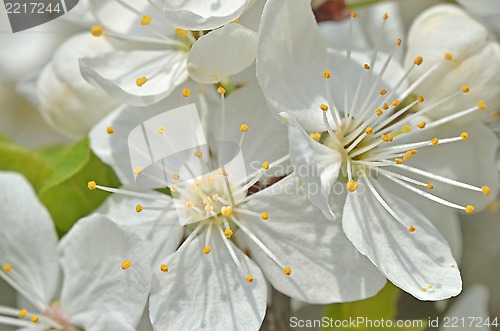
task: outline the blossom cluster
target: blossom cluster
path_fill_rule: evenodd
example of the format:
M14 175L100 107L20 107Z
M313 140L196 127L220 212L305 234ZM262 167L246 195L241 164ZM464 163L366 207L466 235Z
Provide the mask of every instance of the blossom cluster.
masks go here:
M64 330L117 331L136 329L146 308L153 330L258 330L263 322L272 288L293 299L310 304L346 303L375 296L388 281L421 301L441 301L461 294L460 251L452 232L457 216L477 213L490 205L500 191L497 152L499 145L492 120L500 100L500 46L495 40L495 30L484 16L491 15L481 2L434 6L417 16L405 35L395 3L353 11L343 4L332 16L337 22L320 20L323 1L295 0L83 0L65 18L73 27L50 59L36 74L22 77L17 88L38 110L50 128L71 140L88 137L93 154L112 169L120 184L112 187L91 176L77 183L93 194L110 193L100 206L80 220L59 240L50 214L26 178L15 172L0 171L0 277L22 296L23 309L0 306L0 323L26 330Z

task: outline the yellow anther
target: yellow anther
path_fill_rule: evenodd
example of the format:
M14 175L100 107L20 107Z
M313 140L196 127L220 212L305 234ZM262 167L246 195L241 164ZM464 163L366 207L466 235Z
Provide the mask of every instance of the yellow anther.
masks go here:
M207 255L211 252L211 247L209 246L205 246L203 249L203 253Z
M188 97L191 95L191 90L187 88L184 88L182 91L182 96L187 98Z
M292 274L292 269L288 267L285 267L283 270L284 274L288 276Z
M387 90L385 89L381 89L379 93L381 94L379 95L383 95L382 96L386 94L387 92Z
M240 130L243 132L247 132L249 128L247 124L243 124L240 126Z
M365 129L365 133L368 135L371 135L373 133L373 129L372 127L368 127Z
M134 168L134 174L138 176L139 175L142 173L143 169L141 167L138 167Z
M445 53L444 58L447 60L452 60L453 58L453 57L452 53Z
M422 291L425 292L427 291L427 288L422 288Z
M469 138L469 134L466 132L462 132L461 135L462 140L467 140Z
M328 111L329 107L325 104L321 104L320 107L321 110L325 112Z
M394 136L390 133L386 133L388 134L383 134L381 137L381 139L385 142L392 142L394 138Z
M144 209L145 208L141 205L139 204L137 205L136 205L135 209L137 213L139 213L143 211Z
M387 20L389 16L388 15L387 13L384 13L383 18L383 20Z
M472 205L468 205L467 207L466 205L465 212L469 214L473 213L475 209Z
M407 124L402 127L402 131L405 133L407 133L411 132L411 126Z
M207 204L211 202L211 198L207 196L204 198L202 199L204 200L202 200L204 204Z
M129 260L123 260L121 264L121 266L122 270L126 270L130 268L132 264L133 263Z
M32 322L34 323L38 323L39 321L39 317L37 315L33 315L31 319Z
M357 12L356 11L352 11L351 14L351 18L353 19L357 17Z
M393 108L394 107L398 107L400 103L400 101L398 100L393 100L392 103Z
M140 22L141 25L146 26L150 24L152 20L152 17L147 15L143 17Z
M331 72L329 70L325 70L323 73L323 77L326 79L327 79L331 78Z
M397 46L401 46L402 42L402 39L400 38L398 38L396 44Z
M268 170L270 166L270 163L267 161L266 161L262 163L262 167L263 169Z
M212 205L208 204L206 204L204 209L206 210L204 211L211 212L215 209L214 208Z
M408 227L408 232L412 233L415 232L416 228L412 225L410 225L409 229Z
M218 194L213 194L212 196L212 200L217 201L218 201L219 198Z
M234 232L230 229L226 229L225 231L224 229L224 234L227 239L230 239L232 237L233 233Z
M250 283L253 282L254 278L252 275L248 275L247 277L246 275L246 282Z
M419 56L415 58L413 63L416 65L421 65L423 62L423 58L420 56Z
M469 93L470 91L470 87L466 85L465 85L461 87L461 91L465 93Z
M351 179L351 181L350 179L346 185L346 187L350 192L354 192L356 191L358 187L358 183L355 181Z
M431 190L434 188L433 184L434 183L430 182L427 184L427 188Z
M114 132L114 128L112 126L108 126L106 129L107 134L113 134Z
M99 25L95 25L91 27L90 31L93 36L98 37L103 35L104 31L104 27Z
M191 201L187 201L185 204L185 205L187 208L191 208L194 207L194 203Z
M268 220L269 218L269 214L266 212L262 212L261 215L261 219L264 220Z
M170 188L170 191L173 192L177 192L178 190L178 186L177 184L173 184Z
M399 158L396 158L395 161L396 164L402 164L403 163L403 159Z
M490 195L491 191L490 187L488 186L482 186L481 189L483 194L486 196Z
M157 131L159 134L163 134L167 131L166 130L164 126L160 126L157 130Z
M149 80L145 77L140 77L136 79L136 85L139 87L141 87Z
M419 96L418 99L419 102L421 103L425 100L423 96Z
M176 28L175 31L177 35L177 36L181 37L185 37L187 36L189 31L187 30L185 30L181 28Z
M435 139L434 137L431 141L432 145L437 145L439 143L439 139L435 137Z
M26 309L21 309L19 312L19 317L21 318L25 318L27 316L28 312Z
M486 107L486 103L483 101L479 101L477 105L477 106L480 110L484 110Z
M233 211L232 207L230 206L223 206L221 209L221 214L225 217L230 217L232 215Z
M200 150L196 150L194 153L194 154L197 158L201 158L203 155L202 151Z
M6 273L8 273L12 268L11 264L7 263L3 265L3 271Z
M417 154L417 150L413 149L412 148L411 152L413 155Z
M403 160L406 161L408 161L413 155L412 151L407 151L403 156Z
M310 136L313 140L318 141L320 140L321 136L321 134L316 132L317 133L311 133Z
M222 169L221 168L218 172L219 175L222 175L227 177L228 176L228 172L226 170Z
M169 267L165 264L161 264L160 266L160 270L165 273L167 273L169 271Z
M375 111L377 116L381 116L383 114L383 110L380 108L376 108L376 109Z
M369 70L371 69L369 68L371 68L369 64L364 64L364 69Z
M217 90L218 93L222 95L224 95L226 91L223 87L219 87Z
M421 129L425 128L425 127L427 123L424 121L422 122L418 124L417 123L417 127Z
M211 184L215 183L215 176L211 175L209 177L208 175L208 179L207 177L209 183ZM216 194L215 194L215 195L219 196Z
M88 189L90 190L92 190L96 189L97 185L95 181L89 181L87 187L88 185Z
M173 181L174 180L178 180L180 178L180 174L178 173L173 173L172 176Z
M385 110L388 110L389 109L389 105L386 103L384 103L382 108Z

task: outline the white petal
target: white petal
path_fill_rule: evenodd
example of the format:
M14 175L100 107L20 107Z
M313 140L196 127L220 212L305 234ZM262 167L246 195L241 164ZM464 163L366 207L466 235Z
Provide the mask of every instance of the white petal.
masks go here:
M64 274L64 281L61 296L61 305L73 324L88 328L101 316L109 314L118 318L125 324L135 327L139 321L146 303L151 283L151 273L148 249L139 237L125 231L121 227L102 215L96 214L80 220L60 242L61 264ZM125 260L129 260L133 263L128 269L122 270L121 264Z
M323 128L320 105L326 102L323 72L328 69L325 46L320 34L311 8L310 1L306 0L289 1L285 0L273 0L267 2L264 8L260 29L260 35L257 58L257 75L271 110L277 113L284 111L295 117L307 131L317 131Z
M94 0L89 0L89 9L95 18L102 26L115 32L129 36L146 35L151 34L148 28L140 24L141 19L146 15L152 18L152 24L160 31L164 32L167 27L173 30L170 25L166 25L163 17L154 8L148 1L126 0L110 0L106 1Z
M319 30L328 47L338 50L344 50L348 48L349 36L349 30L350 20L346 20L339 21L323 21L318 24ZM356 50L366 50L370 47L369 43L361 26L357 24L354 24L352 34L353 35L351 49Z
M466 322L461 329L465 331L487 331L491 330L489 326L484 323L489 316L488 307L488 303L489 293L488 288L483 285L472 285L465 290L457 299L446 313L446 317L453 321L456 317L461 322L463 318ZM449 328L443 326L438 329L442 331Z
M427 182L431 181L434 185L432 193L464 206L473 205L476 211L483 210L494 200L499 189L499 175L496 164L496 155L498 147L498 141L495 135L488 127L478 122L472 125L460 126L445 125L439 128L418 135L418 141L425 139L452 137L458 136L465 131L469 133L468 141L462 141L419 149L418 153L415 158L408 160L408 165L442 176L479 187L486 185L492 190L489 196L485 196L480 192L462 189L451 185L447 185L425 177L413 176L415 178Z
M10 264L12 268L11 275L15 281L20 275L26 284L15 282L28 292L36 294L39 298L29 297L25 299L37 304L39 309L44 309L39 305L49 305L57 291L59 271L56 248L58 238L51 218L45 207L41 204L29 183L19 174L8 172L0 172L0 216L0 229L0 252L0 265L3 269L4 264ZM15 277L14 272L19 275Z
M338 152L323 145L315 141L310 137L293 117L288 116L288 127L290 160L294 168L296 176L302 180L305 184L305 188L311 202L323 211L328 218L333 219L335 216L328 203L329 197L331 193L333 185L338 178L342 160L342 156Z
M251 0L233 0L217 1L213 0L209 1L189 0L170 0L164 2L164 14L173 25L179 28L191 30L210 30L219 27L236 19L241 15Z
M191 49L188 60L188 68L190 76L197 82L205 84L214 84L219 82L231 75L237 74L252 64L255 59L257 48L257 33L238 24L229 24L217 30L215 30L203 36L196 41Z
M163 331L174 330L258 330L265 315L267 293L265 279L258 267L231 242L229 242L247 273L244 273L237 268L222 240L221 236L217 233L212 233L212 238L210 244L212 250L210 254L206 255L202 252L204 244L200 238L196 238L182 251L173 260L167 273L163 273L157 268L154 277L150 302L150 315L154 329ZM252 275L255 279L250 284L244 280L247 275Z
M111 44L104 38L95 38L86 33L72 37L59 47L54 55L53 60L42 71L36 84L36 97L40 112L46 121L56 130L66 136L77 139L88 133L89 129L107 114L118 106L118 102L99 89L95 88L84 80L81 76L78 59L85 56L94 56L112 50Z
M306 196L297 192L300 185L296 179L287 178L253 195L245 207L250 210L269 213L269 219L265 221L245 214L236 213L236 217L284 264L292 269L292 275L286 276L283 270L272 260L240 229L235 234L238 241L248 246L252 257L259 263L268 279L276 289L293 298L312 303L324 303L355 301L375 295L385 285L385 279L376 269L370 261L358 253L343 233L340 223L327 220L320 211L308 202Z
M104 330L109 331L133 331L137 329L126 323L122 320L122 316L118 313L116 317L112 312L109 316L100 318L94 322L85 329L88 331L100 331Z
M421 300L441 300L455 296L461 292L462 286L460 274L457 265L445 240L420 211L407 202L385 190L378 190L386 202L405 223L401 224L392 217L376 199L363 179L357 191L348 195L342 221L344 232L360 252L368 257L392 283ZM407 229L412 225L417 229L412 234Z
M158 261L174 252L178 247L183 235L183 228L180 226L177 214L173 202L162 194L151 191L147 194L154 195L158 195L159 200L150 200L114 194L113 194L95 211L104 215L117 224L122 225L124 230L128 232L137 234L150 248L151 261L155 266ZM145 210L140 213L135 212L136 205L139 205L152 207L171 208L171 210Z
M144 106L153 104L163 99L171 93L173 89L184 82L188 76L186 65L186 53L176 50L151 51L119 51L80 60L81 73L89 83L101 88L111 96L122 102L137 106ZM142 86L137 86L137 79L145 77L148 81Z
M235 90L225 101L225 111L224 130L221 130L221 111L220 107L209 110L209 114L207 121L207 133L210 141L228 141L238 144L243 134L244 136L243 144L241 146L241 152L244 158L247 175L262 169L262 163L266 161L271 163L288 154L287 127L271 115L267 106L266 101L258 85L252 85ZM275 170L269 169L274 174L282 174L288 170L282 166ZM247 132L241 133L240 126L245 123L249 128Z
M114 112L97 124L90 133L91 147L94 153L100 157L106 164L110 165L117 174L123 185L131 185L135 184L135 179L131 170L133 169L130 158L128 142L128 137L131 131L146 120L159 114L197 100L197 87L189 81L184 84L173 91L171 95L161 102L144 108L139 108L128 106ZM190 88L192 94L189 99L182 97L182 88ZM105 129L111 125L114 129L114 133L109 135Z

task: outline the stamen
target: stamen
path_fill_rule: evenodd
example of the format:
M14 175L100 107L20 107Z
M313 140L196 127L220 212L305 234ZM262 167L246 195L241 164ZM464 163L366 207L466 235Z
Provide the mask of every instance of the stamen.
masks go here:
M169 268L166 264L161 264L160 266L160 270L165 273L168 272Z
M246 282L250 283L253 282L254 278L252 275L247 275L246 278Z
M240 126L240 130L243 132L247 132L249 128L247 124L243 124Z
M346 188L351 192L355 192L358 186L358 183L355 181L351 179L351 181L350 179L346 185Z
M136 84L138 87L142 87L148 80L147 77L140 77L136 79Z
M120 189L107 187L99 185L95 185L95 188L94 186L95 182L92 182L94 181L88 183L94 183L90 185L89 189L94 190L92 189L97 189L108 192L113 193L115 193L123 195L130 196L138 198L153 199L155 200L162 199L162 196L138 192L136 192Z
M91 27L90 31L93 36L98 37L102 36L104 32L104 27L99 25L95 25Z
M288 267L284 267L286 268L283 268L283 271L285 275L290 276L292 273L292 269Z
M138 204L135 209L137 213L139 213L143 211L144 210L144 206Z
M175 31L177 36L182 37L186 37L190 31L186 30L180 28L176 28Z
M106 130L107 134L113 134L114 132L114 128L111 126L107 127Z
M12 268L11 264L7 263L3 265L3 271L6 273L10 272Z
M129 260L123 260L121 264L121 266L122 270L126 270L130 268L132 264L133 263Z
M191 94L191 93L190 89L186 88L185 87L182 91L182 96L186 98L190 96Z
M256 244L263 252L279 266L280 266L284 271L285 267L275 255L271 252L267 246L254 235L249 229L244 226L233 216L231 218L234 223Z
M269 218L269 214L266 212L262 212L261 215L261 219L264 220L268 220Z
M147 15L143 17L140 22L141 25L145 26L150 24L152 20L152 17Z
M408 227L408 232L412 233L416 231L416 228L412 225L410 225L409 229Z

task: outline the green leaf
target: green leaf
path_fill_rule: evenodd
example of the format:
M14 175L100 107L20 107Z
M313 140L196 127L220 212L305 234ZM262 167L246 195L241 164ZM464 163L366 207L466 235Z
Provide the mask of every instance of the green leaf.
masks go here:
M48 209L54 220L57 229L60 235L66 233L77 220L87 215L96 209L104 200L109 194L105 192L96 190L92 191L88 190L87 185L88 181L94 180L103 185L110 186L119 186L119 182L116 176L111 169L100 161L90 150L88 138L85 138L71 148L63 148L46 150L41 152L45 159L54 165L53 172L45 182L39 193L40 200Z
M24 175L31 184L32 184L36 191L40 190L44 182L49 176L51 173L51 169L50 164L45 161L35 152L12 142L6 138L0 135L0 170L5 171L15 171Z
M363 317L366 321L380 321L383 319L386 321L394 321L397 313L397 306L400 294L400 290L388 281L386 286L374 297L354 302L338 304L332 304L325 307L324 316L334 321L345 321L356 320ZM417 327L408 328L402 327L396 327L396 322L393 322L394 327L376 328L377 327L370 328L368 323L350 324L344 324L344 327L335 327L335 323L329 327L323 328L324 331L337 330L351 331L366 330L380 330L382 329L416 331L425 329L426 325L425 320L421 328Z

